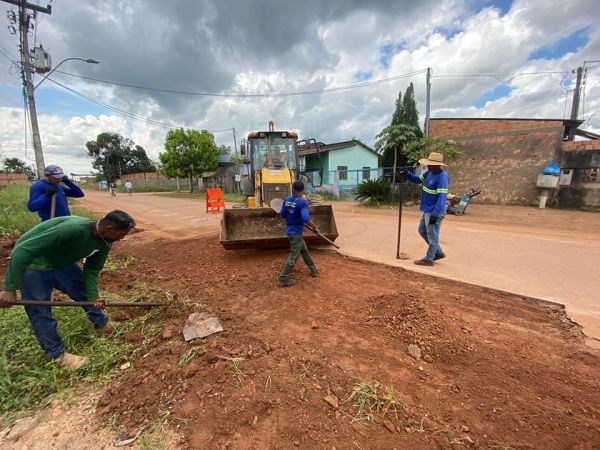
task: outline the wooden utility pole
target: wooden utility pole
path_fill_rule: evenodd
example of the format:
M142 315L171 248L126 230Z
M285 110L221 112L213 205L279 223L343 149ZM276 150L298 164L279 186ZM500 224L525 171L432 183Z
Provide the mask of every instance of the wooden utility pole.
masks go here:
M19 21L21 61L22 65L21 70L22 78L27 98L31 124L36 166L38 178L43 178L45 165L37 116L32 79L32 74L31 61L29 51L28 34L30 27L30 20L32 16L29 14L28 10L47 14L51 14L51 6L49 5L45 8L28 2L24 0L1 0L5 2L19 7Z

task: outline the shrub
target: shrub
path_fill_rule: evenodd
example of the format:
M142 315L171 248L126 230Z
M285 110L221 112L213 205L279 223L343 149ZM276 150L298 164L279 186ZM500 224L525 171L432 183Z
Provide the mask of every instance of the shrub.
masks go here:
M390 184L388 180L384 178L380 178L373 180L366 180L360 183L356 189L355 199L362 203L372 206L375 206L380 204L389 202L390 198Z

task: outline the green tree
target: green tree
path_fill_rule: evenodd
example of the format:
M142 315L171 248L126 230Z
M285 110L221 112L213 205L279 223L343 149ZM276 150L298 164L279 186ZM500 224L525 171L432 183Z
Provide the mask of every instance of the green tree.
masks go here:
M420 127L419 118L416 101L414 95L414 86L412 82L407 88L404 95L402 102L402 108L403 112L402 119L400 123L410 125L417 129L416 133L418 138L422 138L423 134Z
M392 119L391 126L408 125L414 128L415 138L421 138L423 134L420 127L417 107L414 95L414 86L411 82L403 95L399 92L398 97L395 103L395 108ZM401 147L408 142L400 142L398 148L386 147L382 154L381 163L382 167L394 167L394 159L400 165L404 165L408 162L401 151Z
M32 167L27 165L27 163L23 161L16 157L6 158L3 161L3 172L10 173L22 173L26 174L29 180L35 179L35 174Z
M405 124L398 125L391 125L383 129L376 137L375 148L377 152L384 155L390 155L393 159L390 165L393 167L392 186L395 185L397 166L406 164L406 157L401 153L401 149L408 144L416 140L418 129L413 126ZM383 167L390 167L385 165Z
M215 170L218 167L217 156L219 150L214 139L214 135L205 130L200 131L180 128L168 131L165 141L165 152L159 155L162 169L167 176L172 177L188 177L190 188L190 192L193 192L193 185L192 180L194 176L201 176L203 172Z
M134 173L156 171L155 165L151 162L142 146L136 145L130 140L116 133L105 132L98 135L95 141L90 141L86 143L89 156L93 158L92 167L98 171L104 179L113 180L123 175Z
M434 138L421 138L410 143L402 149L409 163L416 163L419 159L426 158L430 152L437 152L442 154L447 158L454 160L459 159L462 155L459 149L454 144L443 138L436 137Z

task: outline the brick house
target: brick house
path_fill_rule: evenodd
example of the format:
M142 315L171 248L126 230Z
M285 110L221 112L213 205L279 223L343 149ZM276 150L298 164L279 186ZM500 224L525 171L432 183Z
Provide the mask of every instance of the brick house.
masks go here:
M453 141L463 154L460 160L449 164L448 171L451 177L451 192L460 194L477 185L483 190L478 200L490 203L534 205L539 202L539 191L536 186L537 175L551 162L557 163L563 170L562 185L555 202L562 207L600 208L600 179L596 175L600 166L600 135L580 130L581 120L541 119L461 118L431 118L431 137L442 137ZM587 141L569 141L572 136L588 139Z

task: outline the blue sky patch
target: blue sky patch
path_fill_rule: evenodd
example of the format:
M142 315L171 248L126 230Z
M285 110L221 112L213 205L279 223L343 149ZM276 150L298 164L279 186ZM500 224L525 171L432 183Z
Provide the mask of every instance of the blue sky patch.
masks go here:
M511 93L512 89L510 86L504 85L499 85L493 89L493 90L482 95L479 99L475 101L474 106L478 108L483 108L488 101L493 101L499 98L506 97Z
M90 114L97 116L101 114L112 114L110 110L102 107L73 94L63 90L43 86L35 91L35 97L38 114L55 114L67 118L74 116L83 116ZM10 85L0 84L0 101L3 106L8 107L23 108L22 95L22 87Z
M463 30L459 28L453 28L439 27L435 29L435 32L442 35L443 36L449 41Z
M385 69L389 68L390 62L393 56L401 51L406 47L401 43L390 43L380 47L380 62Z
M565 54L571 52L575 52L586 45L589 40L589 28L584 28L579 30L578 30L566 37L560 39L556 41L538 49L529 56L528 60L541 59L555 59L559 58Z
M482 10L489 7L494 7L500 10L501 16L502 16L509 12L512 6L513 0L474 0L472 6L475 12L478 13Z
M355 80L360 82L365 81L371 80L373 75L373 71L360 71L354 74L354 76Z

